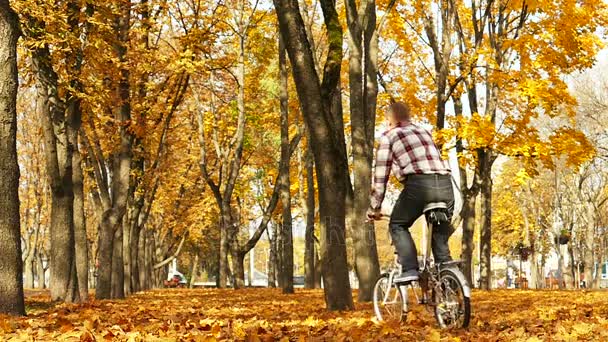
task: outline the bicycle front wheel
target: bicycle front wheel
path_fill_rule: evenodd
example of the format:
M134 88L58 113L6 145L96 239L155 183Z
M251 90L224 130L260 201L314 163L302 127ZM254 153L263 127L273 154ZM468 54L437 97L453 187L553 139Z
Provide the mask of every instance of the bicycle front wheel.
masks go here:
M439 289L433 291L435 303L435 317L438 323L441 328L466 328L469 324L471 312L470 295L470 290L462 273L456 269L445 269L440 272L440 280Z
M396 284L389 281L389 274L385 273L380 276L376 283L374 288L373 299L374 309L376 317L379 321L396 320L401 321L404 315L404 297L400 287Z

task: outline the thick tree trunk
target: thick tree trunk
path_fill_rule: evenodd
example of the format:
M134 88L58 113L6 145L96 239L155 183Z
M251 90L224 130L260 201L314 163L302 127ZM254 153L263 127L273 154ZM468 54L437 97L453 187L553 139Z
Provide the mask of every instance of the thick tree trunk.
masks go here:
M113 244L115 228L118 223L113 211L108 211L103 213L99 228L98 251L98 278L96 288L96 299L108 299L112 298L112 267L114 248Z
M7 0L0 0L0 173L0 206L4 212L0 215L0 253L2 260L0 264L0 313L19 315L25 315L23 288L23 269L21 243L19 199L18 191L20 174L17 159L16 141L17 125L16 100L18 85L17 53L16 46L20 34L17 15L10 7Z
M72 177L74 197L73 203L75 254L75 258L78 282L78 290L81 301L88 301L88 282L89 267L88 250L88 245L84 207L85 202L83 188L82 158L78 146L78 134L80 127L81 114L79 101L75 100L71 105L69 110L70 114L71 138L74 148L72 156Z
M307 186L306 201L306 219L305 242L305 288L315 288L316 272L315 268L316 264L315 255L315 237L314 233L315 227L315 193L312 154L310 148L307 148L305 155L306 171L306 182Z
M229 267L228 263L229 245L229 233L231 230L231 219L230 215L227 211L231 210L228 203L227 207L222 210L223 211L220 230L220 239L219 254L220 258L219 267L219 288L226 288L228 283L228 279Z
M283 293L294 293L293 280L293 265L294 267L293 252L292 219L291 212L290 177L290 144L289 137L288 88L288 83L287 60L284 42L281 35L279 33L279 59L280 81L280 96L279 94L280 106L281 146L281 168L279 169L280 195L282 206L282 216L281 235L282 249L281 282Z
M539 288L538 275L539 270L538 268L538 264L536 259L537 255L535 252L531 252L529 256L530 274L529 285L528 285L530 289L537 289Z
M591 203L585 203L587 220L585 229L584 252L583 256L584 260L584 280L587 288L596 288L595 280L593 276L595 265L595 251L594 251L596 239L595 233L596 219L596 213L594 209L594 205Z
M277 286L281 288L283 287L284 278L282 274L283 266L282 268L283 248L283 244L282 240L284 236L283 237L282 230L282 223L275 223L275 269L274 267L275 273L275 277L277 282Z
M475 244L474 239L475 228L476 222L475 218L476 214L476 203L479 189L478 182L478 170L476 168L471 187L469 184L467 174L467 168L460 165L465 164L466 166L466 161L461 162L460 158L464 158L464 147L462 139L457 138L456 143L456 150L459 160L460 186L460 193L462 201L462 208L460 214L462 225L462 250L463 272L470 286L475 288L475 283L473 277L473 256ZM477 95L474 87L468 89L469 110L477 112ZM456 96L453 99L455 116L458 117L462 116L463 108L462 102L460 97ZM459 125L456 129L460 130Z
M338 122L342 120L341 115L332 105L339 96L340 66L342 59L342 31L334 3L328 0L321 1L328 36L329 50L322 85L315 70L314 59L306 33L304 23L300 14L297 0L274 0L281 33L285 41L292 68L294 78L306 124L311 136L310 142L315 160L319 190L319 204L321 219L321 236L322 268L326 304L329 310L348 310L353 308L353 304L348 275L345 236L346 197L348 184L348 168L343 140L344 134Z
M474 286L473 275L473 253L475 245L474 241L475 221L475 216L476 196L472 196L468 191L462 191L462 208L460 213L462 221L462 249L463 271L466 278L470 285Z
M125 296L129 296L131 293L131 273L132 263L130 246L130 232L131 234L129 215L125 215L123 218L122 235L122 239L121 243L123 264L123 292Z
M197 253L193 259L191 268L190 277L189 287L191 290L194 286L194 282L195 283L198 276L199 264L199 254Z
M277 286L277 276L276 278L277 272L276 270L277 266L277 252L276 248L277 244L276 239L277 241L277 228L275 227L272 231L272 233L268 233L269 243L269 247L268 270L268 286L273 288Z
M153 257L155 247L154 244L155 244L153 234L151 231L147 231L144 235L145 247L144 246L145 251L144 270L144 275L143 284L145 284L145 288L148 289L154 288L153 266L154 262Z
M98 250L99 260L99 275L96 293L96 299L107 299L111 297L112 293L113 254L119 248L122 255L122 240L119 241L119 246L114 246L114 237L117 229L121 229L122 221L126 211L130 177L131 164L132 136L128 124L131 118L130 86L129 79L130 71L126 68L121 68L119 81L116 89L117 95L120 99L120 105L114 115L116 120L119 124L120 143L118 152L112 156L111 208L105 208L100 226ZM118 41L115 46L115 52L120 62L126 62L127 49L129 38L131 7L130 1L121 4L116 24L115 31L118 37ZM124 270L118 273L123 275L119 280L123 282ZM116 295L123 293L119 298L124 297L124 291L119 291Z
M123 229L122 225L119 225L114 234L113 249L111 271L112 269L111 284L111 297L116 299L120 299L125 298L124 287L124 273L123 250Z
M234 279L233 287L236 289L244 288L245 286L244 259L245 255L237 251L233 251L232 256L233 275Z
M77 276L72 271L75 260L73 212L72 161L72 145L68 138L69 127L66 122L65 111L65 106L58 96L57 77L51 66L49 48L45 47L33 50L33 66L36 73L38 102L38 107L43 127L45 154L51 194L50 247L50 287L52 300L64 300L69 303L75 300L74 294L68 283Z
M146 239L147 231L140 231L139 237L137 245L137 249L139 252L137 257L138 273L137 275L138 279L138 286L139 284L138 290L141 291L149 289L149 284L147 280L146 273L147 268L146 267L148 253L147 251L148 247L147 246Z
M366 212L369 207L369 188L371 184L376 101L377 93L377 47L375 2L369 0L360 2L362 9L358 10L355 1L351 0L347 2L347 13L349 32L349 63L350 105L352 128L352 139L354 182L354 188L351 211L349 219L353 236L355 268L359 283L359 291L358 302L371 301L375 283L379 275L379 266L376 243L374 225L367 222Z
M34 288L34 259L33 255L28 255L28 256L25 260L23 265L24 269L24 287L30 289Z
M77 301L77 276L75 272L75 250L73 230L73 196L64 196L55 192L51 207L51 241L50 258L49 262L50 266L50 282L51 296L52 300L62 300L68 302L73 302ZM64 188L71 188L67 186Z
M492 155L491 150L486 149L480 153L479 157L481 181L480 194L482 216L480 236L480 288L486 290L490 290L492 281L491 258L491 244L492 234L491 230L492 206L492 177L491 173L492 165Z
M558 259L557 274L558 286L560 290L564 290L565 280L565 269L564 258L563 254L562 247L558 242L555 247L555 248L557 252Z
M318 244L315 244L314 260L315 266L315 271L314 269L315 274L315 278L314 288L318 289L322 287L322 279L321 264L319 255L319 251Z
M43 263L42 253L39 250L36 255L36 273L38 285L37 288L40 289L45 289L47 285L46 282L46 270Z
M137 223L131 230L129 245L130 243L130 250L131 274L131 278L130 283L132 292L137 292L141 291L140 274L140 256L142 253L139 248L141 229Z

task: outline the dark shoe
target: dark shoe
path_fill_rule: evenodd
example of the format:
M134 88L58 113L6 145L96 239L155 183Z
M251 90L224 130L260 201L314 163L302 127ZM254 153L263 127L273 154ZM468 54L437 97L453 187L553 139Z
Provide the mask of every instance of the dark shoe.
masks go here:
M419 272L416 270L408 270L410 271L405 271L400 274L395 276L394 281L394 282L399 283L404 283L408 282L417 281L419 278Z
M460 260L449 260L451 261L447 261L439 263L439 267L441 270L446 269L459 269L461 262Z

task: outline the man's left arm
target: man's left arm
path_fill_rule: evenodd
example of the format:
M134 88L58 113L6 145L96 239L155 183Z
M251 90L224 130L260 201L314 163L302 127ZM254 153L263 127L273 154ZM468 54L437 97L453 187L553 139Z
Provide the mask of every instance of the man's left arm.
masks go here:
M370 200L370 209L368 212L368 216L376 219L380 218L380 212L382 203L385 196L386 187L390 174L392 162L392 157L390 140L388 136L383 135L380 140L380 144L377 151L373 182Z

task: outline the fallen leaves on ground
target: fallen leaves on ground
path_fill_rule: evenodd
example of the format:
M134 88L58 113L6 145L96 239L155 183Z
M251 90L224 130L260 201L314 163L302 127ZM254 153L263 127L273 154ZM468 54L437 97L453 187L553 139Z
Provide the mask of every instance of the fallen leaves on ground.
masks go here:
M15 341L28 340L47 341L313 341L547 341L608 340L608 293L601 291L576 292L572 291L531 291L499 290L488 292L474 291L472 300L473 314L469 330L440 330L431 314L424 307L415 305L404 322L379 323L373 317L372 304L357 304L356 311L342 312L326 312L321 290L298 290L292 295L285 295L276 289L250 289L236 290L204 289L178 290L157 290L136 294L125 300L95 301L77 305L50 303L48 296L39 293L27 299L28 317L20 318L0 316L0 336L2 340Z

